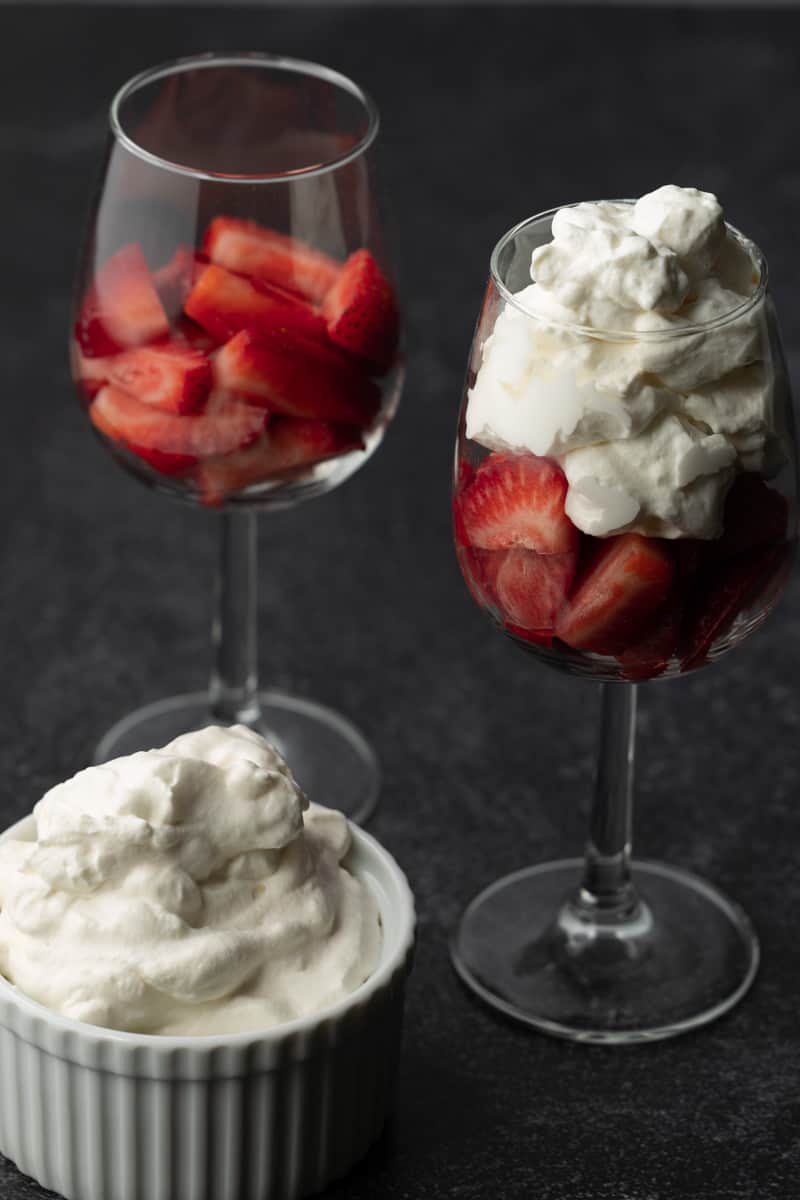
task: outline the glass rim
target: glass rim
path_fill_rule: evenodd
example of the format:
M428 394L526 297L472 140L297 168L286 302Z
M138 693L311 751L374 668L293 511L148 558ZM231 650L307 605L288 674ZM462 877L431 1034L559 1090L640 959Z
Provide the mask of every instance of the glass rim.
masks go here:
M494 246L490 258L490 272L492 281L504 300L530 319L537 321L543 326L585 337L621 343L647 341L660 341L706 333L739 319L763 299L768 286L768 268L765 256L755 243L729 222L725 222L725 228L750 255L759 274L759 280L752 293L731 309L707 321L655 330L609 329L549 318L528 308L508 288L501 277L499 266L500 255L507 245L525 229L537 222L553 218L560 209L578 207L582 200L544 210L520 221L504 233ZM591 203L612 203L632 205L637 201L628 198L609 201L591 201Z
M248 184L277 183L326 174L353 161L362 155L374 141L379 129L380 119L377 107L369 94L347 76L329 67L307 60L255 51L231 52L210 51L166 61L132 76L116 91L109 108L109 122L111 131L116 141L131 153L151 165L188 177L206 181ZM265 68L314 77L349 94L362 104L367 116L367 129L356 145L332 159L287 171L238 174L209 171L179 163L148 151L126 132L120 114L122 104L147 84L192 70L213 68L221 66L236 66L250 68Z

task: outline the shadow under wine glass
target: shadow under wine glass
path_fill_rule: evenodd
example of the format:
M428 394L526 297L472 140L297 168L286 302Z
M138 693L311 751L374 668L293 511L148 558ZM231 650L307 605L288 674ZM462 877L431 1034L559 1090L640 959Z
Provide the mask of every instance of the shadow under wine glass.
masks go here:
M458 560L471 596L501 631L527 652L555 669L602 682L602 720L594 799L585 856L525 868L490 885L469 904L451 944L452 960L463 981L492 1007L552 1035L582 1041L618 1043L666 1038L709 1022L735 1005L754 979L759 957L758 941L746 914L718 890L685 870L631 858L632 802L637 682L675 677L715 662L756 630L777 601L788 576L796 545L796 452L792 403L763 256L749 240L727 226L732 261L745 276L743 300L734 309L707 323L648 333L602 330L549 321L529 309L519 292L530 283L531 252L550 240L554 210L528 219L504 235L493 251L489 284L474 337L459 421L454 484L454 532ZM765 393L769 431L741 443L739 468L725 503L722 536L710 541L625 534L594 538L578 531L563 510L567 481L551 458L487 447L467 437L467 411L482 367L498 351L498 330L513 356L530 335L547 343L551 363L566 352L585 365L596 355L633 355L654 380L677 361L688 378L695 356L747 338L771 383ZM499 548L493 522L519 487L544 505L543 525L557 544L541 554L521 546ZM525 402L507 390L505 368L492 358L498 388L484 391L480 420L491 423L491 403L512 406ZM632 599L630 618L614 616L613 606Z
M117 461L144 484L170 497L216 510L221 527L210 691L167 697L127 715L110 729L97 747L96 762L158 745L202 724L242 722L260 731L281 749L309 794L361 821L369 815L377 799L380 768L362 733L343 716L310 700L258 687L256 512L281 510L331 491L359 469L378 446L398 404L403 376L398 310L387 264L373 181L372 151L380 123L375 105L354 82L320 65L261 54L207 54L175 61L142 73L124 85L111 103L109 143L78 279L72 357L74 383L94 428Z

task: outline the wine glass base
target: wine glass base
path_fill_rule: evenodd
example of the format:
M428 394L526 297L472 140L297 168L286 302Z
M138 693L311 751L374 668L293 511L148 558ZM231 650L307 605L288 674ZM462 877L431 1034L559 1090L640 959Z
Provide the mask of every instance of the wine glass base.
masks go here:
M598 966L599 957L569 958L557 933L556 918L568 897L574 894L582 875L583 860L569 859L525 869L497 881L475 898L466 910L451 945L452 962L463 981L488 1004L515 1019L553 1036L592 1043L631 1043L664 1039L689 1031L718 1018L734 1006L749 989L758 968L760 945L745 913L713 887L689 873L652 862L638 861L633 866L633 878L648 919L647 931L639 939L639 952L626 961L624 938L615 938L617 953L612 966Z
M374 751L357 728L336 712L322 705L277 691L265 691L259 694L260 718L250 724L281 752L310 799L341 811L354 822L362 823L374 812L380 785L380 768ZM96 748L94 762L99 763L140 750L161 746L179 735L216 722L210 713L208 693L193 693L166 698L134 711L115 724L105 735Z

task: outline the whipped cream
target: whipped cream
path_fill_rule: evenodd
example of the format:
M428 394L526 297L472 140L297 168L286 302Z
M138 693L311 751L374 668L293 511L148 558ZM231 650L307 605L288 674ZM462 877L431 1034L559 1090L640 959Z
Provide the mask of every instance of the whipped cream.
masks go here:
M347 821L338 813L308 803L281 756L253 731L237 725L229 729L212 727L177 738L162 749L138 753L83 771L49 791L35 806L36 840L0 842L0 972L30 997L67 1017L111 1028L152 1034L197 1035L260 1029L310 1013L344 997L371 975L379 959L382 937L378 908L370 892L341 865L351 843Z
M709 538L719 537L724 500L738 469L772 474L784 459L775 426L774 377L770 367L764 301L747 304L759 280L750 245L727 228L715 195L667 184L632 204L613 202L583 203L557 211L552 223L553 240L532 252L532 282L503 306L483 347L480 366L466 408L466 437L491 449L558 458L570 483L565 510L579 529L599 537L632 530L655 536Z

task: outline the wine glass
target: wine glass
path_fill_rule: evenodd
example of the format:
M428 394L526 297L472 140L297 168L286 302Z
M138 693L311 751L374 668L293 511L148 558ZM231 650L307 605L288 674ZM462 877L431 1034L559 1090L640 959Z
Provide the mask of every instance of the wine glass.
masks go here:
M459 421L454 480L454 533L459 564L472 597L500 630L528 654L558 670L602 682L602 715L599 757L585 858L550 862L523 869L492 884L470 903L451 942L453 962L464 982L493 1007L550 1035L583 1041L618 1043L667 1038L712 1020L737 1003L755 977L759 954L757 938L745 913L714 887L683 869L631 859L632 796L637 682L678 676L715 662L752 633L775 605L787 577L796 543L796 458L791 396L762 254L751 242L727 225L730 264L746 281L740 303L710 321L647 332L604 331L546 319L520 292L531 282L531 253L550 240L553 210L524 221L501 238L492 255L489 283L475 333ZM569 470L558 461L509 444L524 400L513 391L510 361L522 365L530 336L549 356L534 398L565 430L575 418L555 364L640 363L640 380L656 387L666 379L685 397L708 395L694 378L701 357L756 364L731 377L745 389L760 370L762 410L734 437L737 455L726 449L721 535L680 537L666 527L602 537L579 532L567 514L582 502L580 469ZM712 419L706 410L680 422L686 436L718 449L713 420L725 425L722 399ZM685 481L687 498L701 499L702 482ZM653 454L663 454L664 441L652 434ZM582 499L592 500L591 479Z
M403 375L397 303L388 271L374 189L372 151L380 122L374 104L354 82L324 66L292 59L250 54L208 54L177 60L139 74L122 87L111 104L109 143L78 278L71 352L76 389L94 430L117 461L141 482L169 497L208 507L220 520L221 544L213 635L215 658L209 692L162 699L124 717L101 739L96 761L157 745L208 722L248 724L278 744L308 791L362 821L377 798L379 775L375 754L359 731L341 715L311 701L258 687L256 671L256 515L323 495L352 475L375 451L397 406Z

